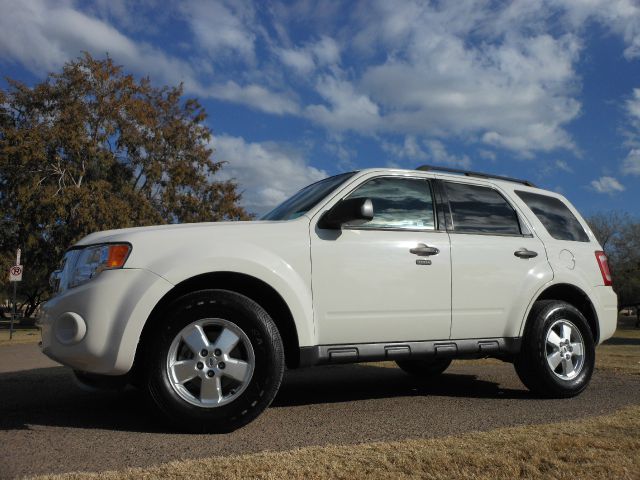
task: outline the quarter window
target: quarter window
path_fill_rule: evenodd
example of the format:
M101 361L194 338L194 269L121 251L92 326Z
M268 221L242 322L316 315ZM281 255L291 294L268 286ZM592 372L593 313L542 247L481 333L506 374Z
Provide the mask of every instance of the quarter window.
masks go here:
M453 231L464 233L480 233L510 235L522 235L517 213L499 192L491 188L481 186L451 182L445 182L447 195L449 200L453 222Z
M551 196L521 191L514 192L521 198L541 222L548 232L554 239L574 241L588 242L589 238L576 218L566 205L559 199Z
M356 225L361 228L378 228L431 230L435 229L435 221L433 200L429 182L423 179L395 177L383 177L370 180L353 192L348 198L368 198L373 202L374 217L371 221Z

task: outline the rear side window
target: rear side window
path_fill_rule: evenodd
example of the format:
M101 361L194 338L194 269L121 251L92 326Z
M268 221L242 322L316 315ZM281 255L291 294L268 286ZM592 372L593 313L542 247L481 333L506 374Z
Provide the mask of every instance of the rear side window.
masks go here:
M494 189L481 186L450 182L445 182L447 194L452 214L454 232L469 233L478 233L508 235L522 235L517 214L511 205Z
M370 198L374 208L374 219L364 224L359 224L357 228L375 228L431 230L435 229L435 220L432 196L428 180L421 179L397 177L383 177L370 180L353 192L348 198Z
M557 198L530 192L516 191L515 193L521 198L540 221L549 233L554 239L585 242L589 242L589 238L581 225L573 214L563 202Z

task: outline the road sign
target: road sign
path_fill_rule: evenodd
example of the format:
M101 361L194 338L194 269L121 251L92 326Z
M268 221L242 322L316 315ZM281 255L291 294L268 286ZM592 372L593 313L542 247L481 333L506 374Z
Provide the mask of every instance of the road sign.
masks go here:
M10 282L17 282L22 281L23 267L22 265L15 265L10 268L9 277Z

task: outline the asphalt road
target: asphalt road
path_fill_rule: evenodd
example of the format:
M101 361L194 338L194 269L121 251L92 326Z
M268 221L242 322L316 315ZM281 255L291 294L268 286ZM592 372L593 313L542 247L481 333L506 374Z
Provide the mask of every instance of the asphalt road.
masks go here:
M0 347L0 477L7 478L32 474L77 471L96 471L162 463L173 460L273 450L286 450L302 446L353 443L439 436L525 424L546 423L611 412L626 405L640 403L640 378L597 371L588 390L577 398L566 400L544 400L531 397L520 383L510 365L454 365L436 382L431 383L414 379L398 369L364 365L334 366L288 372L273 406L248 427L226 435L196 435L177 433L169 429L144 395L134 389L119 393L92 393L81 390L75 383L70 371L45 359L34 345Z

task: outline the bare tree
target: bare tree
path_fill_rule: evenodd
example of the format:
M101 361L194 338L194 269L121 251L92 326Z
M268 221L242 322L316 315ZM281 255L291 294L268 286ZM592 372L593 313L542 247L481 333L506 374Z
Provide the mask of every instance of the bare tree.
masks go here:
M640 223L627 213L611 211L598 213L588 218L587 220L593 232L601 243L608 257L613 280L614 289L618 295L620 307L633 305L640 306Z

